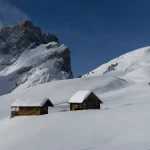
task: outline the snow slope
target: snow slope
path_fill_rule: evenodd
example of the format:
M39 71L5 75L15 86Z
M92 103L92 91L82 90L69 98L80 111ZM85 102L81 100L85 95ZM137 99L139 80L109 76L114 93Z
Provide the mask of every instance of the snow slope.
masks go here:
M8 117L10 114L10 107L13 102L17 99L21 99L26 100L32 98L49 98L52 102L52 103L56 105L57 104L66 103L72 96L74 94L79 90L90 90L96 93L97 94L103 93L114 90L119 89L132 85L133 84L129 82L115 77L96 76L96 77L87 78L81 79L77 79L63 80L58 82L56 81L52 81L52 82L33 87L23 90L22 88L19 88L15 90L11 93L7 95L3 96L0 97L0 118Z
M11 93L0 97L0 149L5 150L21 150L33 150L47 150L51 149L58 150L133 150L150 150L150 132L149 128L150 124L150 87L148 83L149 81L149 47L141 49L131 52L111 61L108 63L93 71L86 77L75 79L56 81L25 89L18 87ZM41 116L25 116L9 119L10 113L10 107L17 98L26 101L31 98L37 99L42 98L49 98L54 105L54 108L49 108L49 114ZM102 110L91 110L75 111L73 112L69 111L69 105L67 102L78 90L88 91L92 91L104 102L101 106Z
M149 102L150 93L149 92L150 88L147 83L131 84L124 82L118 85L114 84L113 88L104 93L95 89L96 85L91 87L98 95L102 99L104 103L101 110L89 110L70 112L69 107L66 103L71 95L78 89L85 89L89 90L88 85L90 85L89 79L96 81L103 81L103 85L100 89L105 89L108 85L109 76L104 79L103 77L93 77L91 78L62 81L56 81L19 91L17 90L10 94L0 97L0 117L1 115L0 124L0 136L0 145L0 149L5 150L20 150L20 146L22 150L47 150L51 149L60 150L97 150L101 149L106 150L148 150L150 147L150 134L149 130L150 120L150 100ZM27 97L45 97L51 97L52 102L55 103L55 107L49 109L50 114L41 116L31 116L17 117L10 120L8 116L9 112L9 107L16 97L22 97L25 101ZM111 81L119 82L112 78Z
M105 64L102 65L94 70L83 76L83 77L85 76L102 75L104 74L110 76L116 76L123 77L124 79L128 78L127 79L131 78L130 79L136 82L142 82L146 80L150 77L150 46L142 48L141 48L125 54L120 56L120 57L114 59Z
M4 135L0 137L0 148L3 150L20 150L20 146L22 150L47 150L51 149L60 150L92 150L121 150L149 150L150 146L150 131L149 133L150 119L149 102L145 103L137 104L131 106L121 107L113 109L105 110L95 110L72 112L64 112L52 113L48 115L36 117L37 116L29 117L23 117L11 119L5 119L0 122L0 135Z

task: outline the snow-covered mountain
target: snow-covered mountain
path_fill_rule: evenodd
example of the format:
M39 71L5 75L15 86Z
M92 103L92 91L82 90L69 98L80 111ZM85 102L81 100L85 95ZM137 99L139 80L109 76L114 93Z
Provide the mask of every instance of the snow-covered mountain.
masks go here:
M47 83L24 89L20 86L25 86L26 83L21 85L9 94L0 96L0 149L5 150L31 150L47 150L51 149L60 150L137 150L150 150L150 133L149 129L150 123L150 91L149 81L150 77L149 70L150 66L149 62L150 58L150 47L145 48L139 49L121 56L107 63L92 71L87 75L85 75L81 78L68 80L54 81ZM49 114L41 116L22 116L10 119L10 108L12 103L18 98L25 101L31 98L49 98L54 105L54 108L49 108ZM37 51L36 56L38 59L40 52L42 60L48 55L51 59L57 53L62 54L66 56L66 46L63 45L49 50L46 49L58 43L52 43L40 45L38 48L27 50L25 51L23 56L18 59L9 69L3 69L0 74L10 74L19 68L23 68L23 65L28 66L29 62L33 60L30 56ZM101 106L101 110L84 110L71 112L69 109L69 105L67 102L73 94L80 90L89 90L94 92L103 102ZM39 73L33 76L33 79L37 77ZM46 63L41 70L45 70ZM32 64L35 66L38 61ZM41 54L41 49L43 50Z
M65 45L60 45L56 36L49 34L42 34L41 29L33 25L34 24L30 21L27 20L11 28L7 27L0 29L0 86L3 87L0 91L0 95L6 94L17 88L26 88L34 86L55 80L69 79L72 78L71 64L70 59L70 52L69 48Z
M125 79L127 78L132 80L135 82L140 82L145 80L149 78L150 76L150 47L144 47L130 52L120 56L120 57L114 59L105 64L102 65L94 70L83 76L84 77L96 75L104 75L121 77Z

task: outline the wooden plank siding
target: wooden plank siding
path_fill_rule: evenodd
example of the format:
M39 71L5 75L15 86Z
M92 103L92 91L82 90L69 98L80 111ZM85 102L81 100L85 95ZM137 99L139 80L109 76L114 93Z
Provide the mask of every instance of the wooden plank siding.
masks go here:
M46 102L45 106L44 104L42 108L41 106L40 113L41 115L46 114L48 114L48 106L49 106Z
M12 117L16 116L31 115L39 115L48 114L48 106L45 106L41 107L20 107L18 112L14 112L16 111L12 112L12 116L11 114Z
M82 104L77 104L75 103L70 105L70 110L82 110L83 108Z
M40 107L20 107L19 110L18 115L40 115L41 109Z

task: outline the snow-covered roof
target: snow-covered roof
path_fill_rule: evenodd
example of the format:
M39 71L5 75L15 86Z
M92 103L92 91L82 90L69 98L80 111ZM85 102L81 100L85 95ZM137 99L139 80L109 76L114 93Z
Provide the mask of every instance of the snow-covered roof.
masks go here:
M13 107L25 107L26 106L31 107L36 106L41 107L48 101L53 105L49 99L47 98L32 98L30 99L22 100L24 99L18 99L10 106Z
M81 103L93 92L89 91L79 91L77 92L72 96L68 102L69 103Z

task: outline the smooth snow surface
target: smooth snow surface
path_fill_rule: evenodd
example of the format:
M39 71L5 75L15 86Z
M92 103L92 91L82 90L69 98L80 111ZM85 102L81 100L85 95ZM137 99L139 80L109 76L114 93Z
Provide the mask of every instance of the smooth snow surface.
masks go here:
M112 62L101 67L94 74L84 78L59 81L54 81L23 90L22 88L18 88L12 93L0 97L0 150L56 150L150 150L150 109L149 62L150 59L149 54L149 48L145 48L128 54L121 57L112 63L119 64L115 66L115 70L109 67L112 71L106 69ZM50 99L54 105L54 107L49 107L49 115L37 116L28 116L16 117L12 119L9 119L11 105L17 98L25 101L30 98L35 98L37 97L44 98L46 97ZM92 91L104 102L101 105L101 110L92 110L70 111L68 101L77 91ZM134 66L130 71L129 66ZM131 65L132 61L135 63ZM87 93L83 95L87 96Z
M79 91L75 93L68 102L71 103L82 103L91 93L91 91Z
M48 98L42 99L44 98L31 98L26 100L18 99L10 106L13 107L19 107L23 106L21 107L28 106L40 106L40 107L44 105L46 101L47 102L49 99Z
M51 149L60 150L97 150L101 149L106 150L148 150L150 147L150 134L149 130L150 120L150 103L149 99L150 95L150 88L146 82L144 83L133 84L128 81L123 80L119 78L100 76L92 76L94 77L60 81L56 81L23 90L17 90L10 94L0 97L0 136L0 149L5 150L20 150L20 146L22 150L47 150ZM22 98L25 100L31 97L40 97L48 97L55 104L54 108L49 107L49 114L41 116L31 116L17 117L9 120L10 111L10 107L15 98ZM102 109L100 110L89 110L70 112L67 102L74 93L81 91L92 91L100 97L104 104L101 105Z

